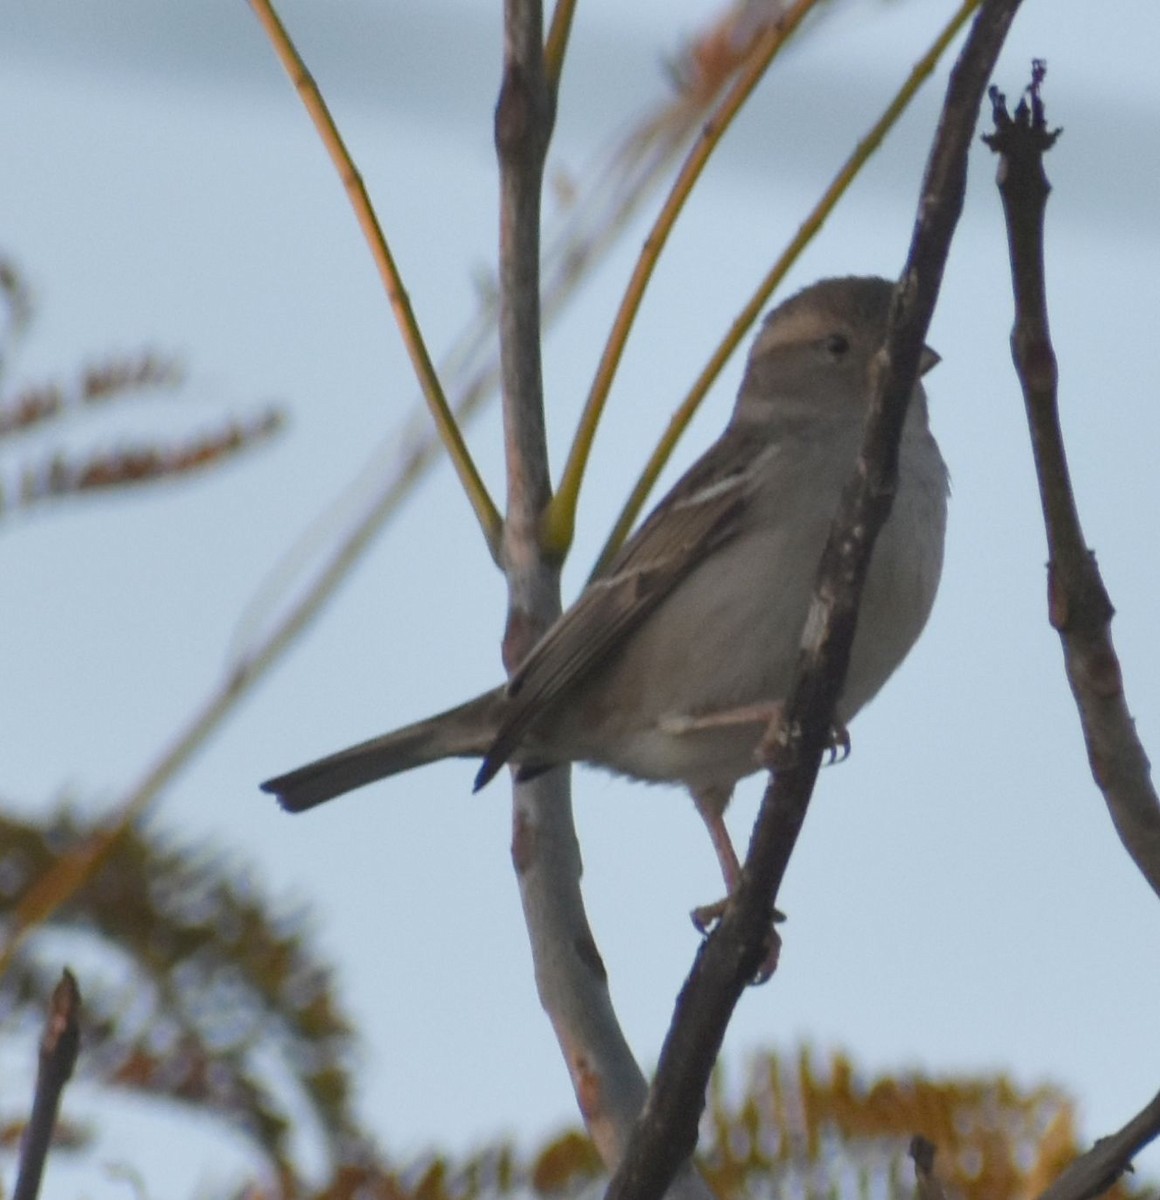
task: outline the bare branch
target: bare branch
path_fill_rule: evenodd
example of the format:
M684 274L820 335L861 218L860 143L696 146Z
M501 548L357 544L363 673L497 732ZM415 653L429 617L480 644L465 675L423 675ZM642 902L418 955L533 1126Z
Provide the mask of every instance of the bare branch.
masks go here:
M1133 1156L1160 1135L1160 1092L1139 1113L1114 1134L1099 1140L1092 1149L1069 1165L1054 1183L1040 1195L1039 1200L1087 1200L1109 1190L1124 1171L1129 1169Z
M38 1195L45 1162L52 1138L62 1093L73 1072L79 1048L80 995L74 976L66 969L53 993L40 1049L36 1088L32 1112L23 1138L19 1171L12 1200L34 1200Z
M500 168L500 339L508 486L504 566L518 576L532 568L538 556L538 521L550 498L542 391L540 283L540 217L543 170L555 116L555 99L544 70L540 4L531 0L505 0L505 69L495 116L495 139ZM510 652L505 644L505 657L511 666L529 648L521 635Z
M539 524L550 498L540 360L540 205L544 162L554 120L555 95L544 69L540 0L505 0L505 71L496 113L496 145L500 168L500 335L508 493L502 555L509 585L509 612L504 641L504 660L511 669L560 612L559 564L545 561L540 548ZM615 1021L601 959L587 920L580 891L581 861L571 813L570 772L560 768L514 787L512 850L541 999L556 1032L586 1124L605 1163L615 1163L645 1091L643 1078Z
M1092 553L1085 543L1072 488L1057 406L1057 366L1049 332L1043 258L1044 214L1049 187L1041 159L1059 134L1047 130L1039 89L1045 67L1037 62L1027 99L1021 100L1012 121L1001 93L992 88L996 132L984 139L1000 157L998 183L1006 217L1016 312L1011 341L1013 357L1024 395L1048 543L1048 611L1050 623L1060 633L1067 676L1077 704L1093 777L1101 790L1120 840L1154 891L1160 896L1160 803L1150 777L1150 765L1125 701L1121 671L1109 628L1114 610Z
M897 470L898 444L925 337L965 190L967 156L983 92L1020 0L985 0L953 72L922 188L910 254L895 294L890 331L876 365L875 389L856 473L844 492L823 558L774 767L747 857L742 883L727 907L719 927L702 946L680 997L649 1097L627 1153L607 1193L614 1200L658 1200L677 1169L693 1153L708 1080L734 1006L767 951L776 894L806 812L848 664L862 586L874 541L889 513Z

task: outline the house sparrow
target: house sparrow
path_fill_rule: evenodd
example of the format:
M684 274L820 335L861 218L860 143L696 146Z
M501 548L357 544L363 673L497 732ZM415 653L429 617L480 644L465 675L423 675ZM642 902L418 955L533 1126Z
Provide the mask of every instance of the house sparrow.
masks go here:
M290 812L302 811L371 782L446 757L483 758L474 786L481 788L509 761L526 776L562 763L587 762L639 780L684 783L707 826L730 894L739 882L740 866L722 818L736 781L760 768L759 747L790 686L819 562L841 491L853 473L871 393L870 362L885 339L893 285L877 277L821 280L773 309L755 339L733 413L723 434L681 478L610 563L536 644L506 684L443 713L327 757L262 784ZM948 472L928 425L927 401L920 381L912 396L901 440L898 487L890 517L877 540L865 585L848 675L834 716L839 730L875 695L915 643L931 611L941 573L948 489ZM936 352L924 349L920 376L939 361Z

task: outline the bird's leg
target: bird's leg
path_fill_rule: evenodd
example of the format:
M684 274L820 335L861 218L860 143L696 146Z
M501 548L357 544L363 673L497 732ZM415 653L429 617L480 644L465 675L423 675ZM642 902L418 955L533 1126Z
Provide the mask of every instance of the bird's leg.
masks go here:
M700 932L705 933L719 920L729 899L740 883L742 868L723 818L723 814L732 793L732 788L705 788L692 793L693 802L707 829L719 862L726 888L726 897L716 902L695 908L691 915L694 924Z
M699 906L692 911L691 918L697 930L706 935L719 920L741 881L742 868L722 815L732 795L732 788L717 787L696 790L691 792L694 803L706 826L720 865L726 888L726 896L715 903ZM771 925L769 949L754 979L755 984L765 982L776 969L780 948L780 937ZM783 918L775 908L773 916L775 922Z

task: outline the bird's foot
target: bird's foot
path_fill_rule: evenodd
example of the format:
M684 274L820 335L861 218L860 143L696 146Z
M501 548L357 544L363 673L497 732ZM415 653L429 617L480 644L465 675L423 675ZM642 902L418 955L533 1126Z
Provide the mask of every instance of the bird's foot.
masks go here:
M775 926L771 924L768 931L766 952L749 986L759 986L767 982L776 971L779 961L781 945L781 938Z
M777 713L775 719L771 720L755 752L755 759L761 767L774 770L795 765L798 760L798 742L800 738L800 731L794 736ZM845 761L851 751L851 739L847 728L842 722L835 722L830 730L824 750L829 754L827 765Z
M730 898L725 897L715 902L699 906L693 909L690 914L692 922L697 931L703 935L707 935L716 925L723 915Z
M742 882L743 870L722 817L732 792L732 786L691 788L693 801L705 824L714 846L726 888L726 896L718 901L695 908L691 914L693 924L702 935L708 935L720 922ZM764 983L776 969L781 940L773 925L785 918L775 907L772 912L764 959L752 982ZM779 714L781 705L773 706L757 706L744 710L733 710L724 719L726 724L730 715L744 714L744 723L748 724L755 719L768 721L771 717L771 708L775 706Z
M785 707L782 702L771 707L769 719L754 750L754 759L760 768L771 770L789 765L797 756L791 731L785 720Z
M775 926L785 920L784 914L775 908L773 911L767 939L766 952L751 982L751 986L757 986L768 981L777 968L781 945L781 939ZM733 897L727 896L717 901L694 908L690 915L695 928L703 935L707 936L719 923Z
M847 728L842 722L835 722L831 729L828 744L829 760L827 765L845 761L851 751L851 739Z

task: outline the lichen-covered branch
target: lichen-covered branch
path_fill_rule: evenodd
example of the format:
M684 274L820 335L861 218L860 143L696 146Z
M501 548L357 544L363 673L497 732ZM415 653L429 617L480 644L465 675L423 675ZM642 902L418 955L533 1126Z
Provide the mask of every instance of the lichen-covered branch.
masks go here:
M512 670L560 612L559 561L544 555L539 530L550 499L541 367L540 210L544 163L554 121L558 64L551 75L545 70L542 14L540 0L505 0L505 61L494 129L500 169L500 350L508 487L502 559L509 585L509 611L503 646L504 662ZM645 1082L613 1013L604 968L586 917L580 890L581 861L571 811L569 770L556 769L514 786L512 850L534 962L539 995L559 1041L585 1123L605 1164L611 1169L619 1161L645 1094ZM688 1172L688 1200L706 1200L709 1192Z

